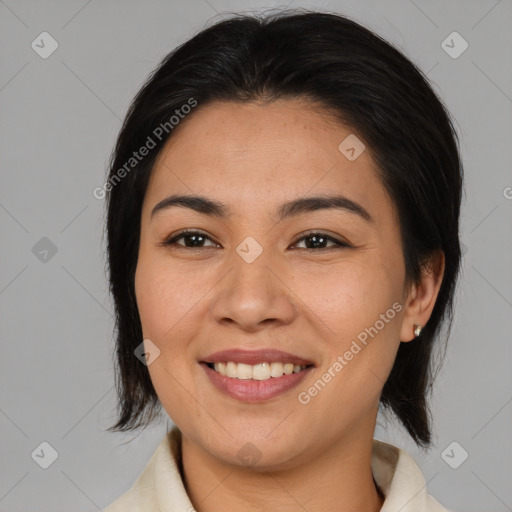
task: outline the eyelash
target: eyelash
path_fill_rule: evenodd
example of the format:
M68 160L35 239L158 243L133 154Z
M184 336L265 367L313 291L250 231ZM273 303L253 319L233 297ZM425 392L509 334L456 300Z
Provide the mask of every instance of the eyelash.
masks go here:
M303 240L309 238L316 236L321 238L329 242L335 243L337 247L327 247L318 249L310 248L301 248L302 250L319 251L323 251L333 249L349 248L353 246L346 242L337 239L320 231L314 231L314 230L302 234L294 243L294 245ZM160 245L163 246L169 246L176 245L180 246L184 249L194 250L207 248L205 247L188 247L184 245L175 243L179 240L187 236L199 235L213 242L212 239L202 232L192 229L188 229L182 231L163 241Z

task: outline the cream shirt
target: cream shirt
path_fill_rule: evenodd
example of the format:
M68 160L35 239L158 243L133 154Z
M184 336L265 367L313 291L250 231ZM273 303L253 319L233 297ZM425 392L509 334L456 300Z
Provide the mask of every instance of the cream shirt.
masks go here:
M161 442L144 469L131 488L106 508L103 512L194 512L193 507L182 482L178 462L181 452L181 433L175 425ZM426 492L426 482L419 467L408 453L392 445L374 439L371 464L374 480L386 499L380 512L449 512Z

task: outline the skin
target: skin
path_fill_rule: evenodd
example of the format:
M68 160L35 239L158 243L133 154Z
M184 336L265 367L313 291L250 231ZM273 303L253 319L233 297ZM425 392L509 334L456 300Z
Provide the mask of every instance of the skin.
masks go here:
M432 263L418 284L407 283L397 214L379 179L368 147L355 161L349 161L337 147L353 131L303 100L290 99L271 103L255 102L240 104L218 102L198 108L176 128L154 166L142 209L140 241L135 287L144 336L158 346L160 354L147 368L163 407L182 432L184 483L196 511L206 512L229 509L247 511L274 509L284 511L379 511L384 501L371 474L371 452L380 394L390 372L400 341L413 341L414 324L426 325L436 301L444 268L443 253L433 254ZM244 403L224 394L211 385L199 361L215 351L231 348L260 349L270 346L312 360L316 366L298 387L263 403ZM347 350L356 337L396 303L403 307L308 404L298 403L297 394L308 389ZM332 208L309 212L277 222L277 207L298 197L340 193L363 206L374 219L371 223L350 212ZM152 207L173 193L200 195L225 204L233 213L222 220L177 205L151 216ZM235 250L247 236L254 238L264 251L254 262L248 264ZM340 247L329 241L313 249L310 238L302 238L304 231L313 229L350 243L353 247ZM181 238L172 246L161 243L185 228L200 230L207 238L195 250L189 238ZM250 468L237 456L240 449L251 441L261 458Z

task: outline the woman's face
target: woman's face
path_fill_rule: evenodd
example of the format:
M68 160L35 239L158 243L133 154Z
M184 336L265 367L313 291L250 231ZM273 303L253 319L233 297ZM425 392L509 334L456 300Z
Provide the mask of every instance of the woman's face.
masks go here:
M296 100L280 100L273 103L215 103L198 110L177 129L156 161L144 201L135 285L146 348L156 356L147 369L164 408L186 437L206 453L228 463L243 465L251 458L261 467L287 467L326 452L336 444L372 436L382 387L391 369L400 341L412 340L413 321L421 320L408 314L411 294L405 285L405 273L398 219L369 154L348 128L321 114L312 105ZM200 207L200 202L154 207L170 196L199 196L223 208ZM336 207L313 201L282 207L310 198L341 196ZM307 367L288 376L292 362ZM177 236L185 229L200 233Z

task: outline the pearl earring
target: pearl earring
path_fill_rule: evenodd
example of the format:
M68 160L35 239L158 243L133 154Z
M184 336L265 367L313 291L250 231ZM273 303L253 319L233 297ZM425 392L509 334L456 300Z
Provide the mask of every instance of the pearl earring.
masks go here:
M418 324L414 324L414 333L415 337L419 337L421 333L422 329L422 326Z

